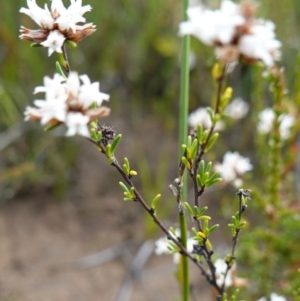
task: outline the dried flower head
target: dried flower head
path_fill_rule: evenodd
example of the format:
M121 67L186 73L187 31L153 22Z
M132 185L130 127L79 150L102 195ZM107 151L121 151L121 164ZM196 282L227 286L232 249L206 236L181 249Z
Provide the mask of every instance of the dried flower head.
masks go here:
M35 30L28 29L22 26L20 30L21 33L20 38L26 40L36 43L48 48L48 54L49 56L55 51L60 53L65 40L70 40L74 42L77 42L90 35L95 31L95 26L91 23L80 25L76 25L85 21L83 14L91 10L91 6L89 5L82 6L82 0L71 0L71 5L67 8L64 7L62 0L52 0L50 11L46 3L44 9L40 8L36 3L36 0L27 0L27 8L21 7L20 12L27 15L38 24L42 28Z
M45 92L45 99L41 100L35 100L34 103L36 107L27 107L25 111L25 120L39 121L44 125L57 125L63 123L68 127L67 136L71 136L77 134L84 136L90 136L87 124L93 120L99 117L107 116L111 110L101 105L104 100L109 101L109 95L99 91L99 82L91 83L87 75L78 76L78 74L71 71L67 79L58 74L54 75L53 79L44 76L44 86L36 87L34 93Z

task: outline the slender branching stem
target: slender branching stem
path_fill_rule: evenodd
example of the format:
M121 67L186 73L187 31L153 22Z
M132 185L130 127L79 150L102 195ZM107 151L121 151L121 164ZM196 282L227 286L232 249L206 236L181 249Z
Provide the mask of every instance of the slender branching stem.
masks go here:
M190 259L199 269L201 273L206 279L219 293L221 292L219 286L217 285L215 277L211 277L211 276L206 270L202 263L198 261L192 254L188 252L186 248L179 239L170 234L169 230L166 227L155 214L155 210L148 205L144 199L139 191L134 184L132 180L123 170L115 157L114 160L111 164L118 172L129 186L134 188L134 192L137 202L143 207L152 218L156 225L167 235L168 239L172 241L178 248L180 253L186 258ZM101 142L97 142L90 138L87 139L99 148L99 150L106 156L106 147Z

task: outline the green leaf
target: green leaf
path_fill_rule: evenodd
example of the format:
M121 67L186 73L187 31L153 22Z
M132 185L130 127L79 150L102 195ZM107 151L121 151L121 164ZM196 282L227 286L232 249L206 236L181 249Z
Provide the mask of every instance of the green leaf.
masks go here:
M119 184L123 189L125 192L130 192L130 191L124 183L120 181Z
M203 183L202 183L200 175L199 174L196 176L196 180L199 187L202 187L203 185Z
M199 143L201 140L201 138L203 133L203 129L202 124L198 124L197 127L197 136Z
M196 156L198 148L198 140L196 139L194 139L191 146L190 151L191 154L190 154L192 161Z
M209 131L207 128L203 133L201 138L200 143L201 144L205 142L208 136L209 132Z
M207 152L214 144L218 138L219 137L219 133L214 133L209 140L206 146L205 147L205 152Z
M209 216L201 215L203 216L199 216L198 215L197 220L211 220L211 217Z
M113 164L115 162L115 158L112 154L112 156L108 157L108 160L109 164Z
M190 170L191 168L191 166L186 157L182 157L181 159L182 163L186 166L186 168Z
M127 158L125 157L124 159L123 170L127 176L129 175L130 171L130 164Z
M194 213L188 202L184 202L184 206L187 212L192 216L194 216Z
M208 208L209 207L205 206L204 207L200 209L198 214L201 215L205 212L206 212Z
M55 66L57 73L64 77L66 79L67 78L62 68L60 63L56 61L55 64Z
M161 197L161 194L157 194L154 199L153 199L151 204L151 208L155 209L157 204L157 203Z
M133 201L133 199L131 198L126 197L122 200L127 201Z
M216 178L212 180L208 180L206 183L206 187L209 187L217 183L222 181L224 179L220 178Z
M111 145L111 153L113 154L115 152L116 148L118 145L122 137L122 136L120 133L113 141Z
M112 153L111 148L111 144L107 144L106 149L106 153L107 157L111 157Z
M206 235L204 236L208 236L208 223L209 221L208 220L204 220L203 225L203 233Z
M71 40L65 40L65 43L69 45L74 48L76 48L77 47L77 43Z
M219 224L217 224L213 225L210 229L209 227L208 233L209 235L219 227Z
M192 144L192 138L189 134L187 141L187 147L190 148Z
M201 178L201 180L204 176L205 169L205 165L204 160L201 160L199 166L199 174Z
M212 162L209 162L206 167L205 170L205 172L208 172L210 174L212 166Z

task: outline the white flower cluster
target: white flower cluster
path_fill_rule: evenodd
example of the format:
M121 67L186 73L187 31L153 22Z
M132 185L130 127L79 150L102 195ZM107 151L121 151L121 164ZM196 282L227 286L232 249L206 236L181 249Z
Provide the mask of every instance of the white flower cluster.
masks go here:
M170 254L170 251L168 247L170 243L170 240L166 237L160 237L155 243L155 247L154 251L156 255L169 254ZM187 251L191 253L193 252L194 248L195 241L191 238L188 238L187 243ZM180 260L180 254L178 253L174 253L173 256L173 261L175 264L179 264ZM181 230L177 229L175 230L176 236L180 236L180 231Z
M225 114L233 119L241 119L245 117L249 110L249 104L239 97L233 99L225 109Z
M188 120L189 127L196 128L198 124L202 125L204 129L209 129L212 125L211 117L210 116L207 110L207 108L200 107L194 111L190 113ZM234 119L240 119L245 117L248 112L249 108L249 104L245 102L242 98L235 98L225 109L224 113L228 116ZM220 120L220 121L217 122L215 126L215 130L218 131L223 130L225 126L224 122Z
M225 280L225 287L229 287L233 285L236 267L235 263L228 272L227 276L225 279L225 274L227 269L227 265L224 260L219 258L219 259L216 260L214 264L215 267L216 281L219 287L221 287Z
M204 129L209 129L212 125L211 117L210 116L206 108L201 107L190 113L188 120L188 123L190 127L196 128L198 124L201 124L202 125ZM215 130L219 131L223 129L224 129L224 124L222 121L218 121L215 126Z
M248 171L252 170L253 167L251 163L249 158L242 157L238 152L226 152L223 158L223 163L221 164L219 163L215 165L215 169L219 174L222 177L223 181L233 183L234 187L239 187L241 186L243 182L241 178L243 174L247 172Z
M275 116L275 112L271 108L267 108L260 112L258 116L259 120L257 127L258 132L262 134L265 134L270 133L273 127L273 124ZM290 131L295 122L295 118L292 116L288 114L281 114L279 118L280 124L279 128L281 137L284 141L290 137Z
M236 61L241 57L250 61L262 61L266 66L270 67L274 65L274 60L278 60L280 57L279 49L281 44L275 37L274 30L275 26L271 21L267 21L255 18L255 14L256 8L255 4L249 1L244 1L239 5L229 0L223 0L219 10L211 10L206 8L202 5L194 6L189 7L187 11L188 21L180 23L179 35L185 35L189 34L193 35L205 44L215 47L215 53L218 58L226 63L231 63Z
M272 293L271 292L270 297L268 300L273 301L286 301L286 298L282 296L275 294L277 293ZM266 297L263 297L258 300L259 301L267 301L267 299Z
M20 32L21 32L20 38L34 42L48 48L48 53L49 57L54 51L61 53L63 44L64 44L65 40L70 40L76 42L91 34L95 31L95 26L91 23L81 25L77 25L78 22L85 22L83 14L91 10L91 6L89 5L82 6L82 0L71 0L71 5L67 8L64 7L62 0L52 0L50 11L46 3L44 9L40 8L36 3L36 0L27 0L28 8L21 7L20 12L26 14L38 24L42 28L39 30L31 30L21 26Z
M69 128L65 136L71 136L77 134L88 137L90 136L88 125L89 122L99 117L107 116L110 111L108 108L101 106L104 100L109 100L109 95L99 91L99 82L91 83L87 75L78 76L78 74L71 71L67 79L58 74L54 75L53 79L44 76L44 86L36 87L34 93L45 92L45 100L35 100L34 103L36 107L27 107L24 113L25 115L25 120L32 120L41 122L44 125L57 125L63 123ZM96 104L96 108L91 107Z

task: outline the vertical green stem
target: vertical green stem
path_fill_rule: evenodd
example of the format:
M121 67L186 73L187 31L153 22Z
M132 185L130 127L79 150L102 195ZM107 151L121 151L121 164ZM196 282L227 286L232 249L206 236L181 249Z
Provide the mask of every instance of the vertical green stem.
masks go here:
M179 158L181 158L181 153L182 151L181 146L186 140L188 132L187 123L188 112L188 108L189 76L189 58L190 38L187 34L182 38L181 53L181 72L180 93L180 97L179 140ZM185 256L181 256L180 269L181 274L179 278L181 282L182 292L182 301L188 301L190 293L189 286L189 273L188 258ZM179 218L181 237L181 241L185 249L187 246L187 230L186 219L183 212L179 212ZM183 178L182 200L186 202L187 196L187 175L184 173ZM187 16L186 12L189 5L189 0L183 0L183 20L186 21L187 20Z

